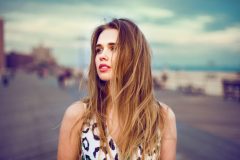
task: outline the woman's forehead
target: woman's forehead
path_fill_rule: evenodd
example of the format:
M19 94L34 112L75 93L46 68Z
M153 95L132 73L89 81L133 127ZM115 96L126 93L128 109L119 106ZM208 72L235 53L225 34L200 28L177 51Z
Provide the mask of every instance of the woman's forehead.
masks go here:
M116 43L118 36L118 30L114 29L104 29L106 30L102 31L98 38L97 43L97 45L103 45L111 43Z

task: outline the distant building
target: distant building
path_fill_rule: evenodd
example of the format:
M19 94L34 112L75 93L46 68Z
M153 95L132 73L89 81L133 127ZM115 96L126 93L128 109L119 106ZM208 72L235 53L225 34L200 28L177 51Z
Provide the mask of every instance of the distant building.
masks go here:
M55 64L55 60L51 53L51 49L42 45L40 45L36 47L33 47L32 51L32 55L34 59L34 61L36 65L42 65L40 64L50 65Z
M30 66L34 63L33 58L33 56L28 54L24 54L19 52L12 51L7 54L6 55L6 67L9 69L16 70L20 68L26 68Z
M57 73L58 68L58 64L57 64L55 59L52 55L51 53L51 49L48 47L44 46L40 44L39 46L35 47L33 47L31 54L33 57L34 61L34 65L36 69L39 76L42 77L43 77L49 74L54 75Z
M4 73L5 60L4 47L4 21L0 16L0 75Z

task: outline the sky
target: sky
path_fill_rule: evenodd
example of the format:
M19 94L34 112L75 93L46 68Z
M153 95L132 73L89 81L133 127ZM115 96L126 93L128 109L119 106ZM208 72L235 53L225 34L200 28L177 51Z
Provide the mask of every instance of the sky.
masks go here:
M132 20L137 24L144 34L150 45L153 53L152 58L153 67L158 68L166 68L171 67L182 68L190 66L195 67L209 67L232 68L240 72L240 1L236 0L201 0L197 1L187 0L126 0L119 1L110 0L15 0L8 1L0 0L0 16L5 20L5 51L8 52L13 50L27 53L31 53L32 48L41 44L45 46L50 47L55 58L63 65L78 67L85 67L89 64L90 54L90 41L93 30L99 25L111 20L113 18L128 18Z

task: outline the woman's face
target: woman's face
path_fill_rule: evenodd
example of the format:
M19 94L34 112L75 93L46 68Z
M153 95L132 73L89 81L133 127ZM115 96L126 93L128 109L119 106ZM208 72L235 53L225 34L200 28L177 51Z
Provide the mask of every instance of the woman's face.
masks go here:
M96 54L95 61L97 72L98 75L100 79L104 81L108 81L111 80L116 59L116 54L117 56L116 49L116 43L118 36L118 31L115 29L105 29L99 36L97 42L95 50Z

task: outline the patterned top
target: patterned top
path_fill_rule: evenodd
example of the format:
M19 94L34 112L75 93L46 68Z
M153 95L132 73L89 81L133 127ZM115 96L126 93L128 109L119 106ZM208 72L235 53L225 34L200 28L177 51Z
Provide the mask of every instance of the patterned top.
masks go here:
M101 147L100 144L99 131L97 125L96 120L91 120L88 126L86 123L83 127L81 138L82 145L81 148L82 152L82 156L81 158L85 160L92 160L96 159L101 160L107 160L111 159L106 147ZM119 158L119 150L117 146L112 137L108 134L107 138L107 141L109 145L109 149L114 160L118 160ZM142 154L142 148L143 147L139 146L137 151L135 155L134 154L132 159L135 160L141 160ZM156 152L156 150L155 150L151 153L153 154L149 154L145 155L145 159L148 160L155 160L157 155ZM108 133L108 129L107 132Z

